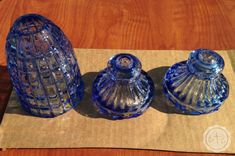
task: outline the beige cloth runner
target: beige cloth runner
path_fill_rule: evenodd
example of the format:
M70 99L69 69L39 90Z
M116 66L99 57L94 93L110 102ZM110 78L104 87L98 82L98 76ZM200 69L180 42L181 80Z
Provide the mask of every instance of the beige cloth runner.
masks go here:
M226 64L223 72L230 84L230 95L219 111L211 114L196 116L178 114L173 107L166 106L167 101L160 91L161 81L168 67L179 61L186 60L190 51L174 50L113 50L91 49L75 49L76 54L86 87L86 94L81 104L75 109L55 118L47 119L30 116L21 109L18 103L15 93L13 92L9 101L5 115L0 128L0 148L68 148L91 147L133 148L177 151L204 152L212 152L206 148L206 146L203 141L206 138L203 135L208 128L215 125L218 125L226 128L231 142L223 152L228 153L235 153L235 86L235 79L229 56L234 60L235 51L231 50L229 55L226 51L218 51L224 59ZM157 88L156 96L150 108L140 117L131 119L114 121L102 118L98 113L93 110L91 99L91 88L92 82L98 71L106 67L108 59L115 54L121 52L128 52L134 54L141 60L143 68L153 79Z

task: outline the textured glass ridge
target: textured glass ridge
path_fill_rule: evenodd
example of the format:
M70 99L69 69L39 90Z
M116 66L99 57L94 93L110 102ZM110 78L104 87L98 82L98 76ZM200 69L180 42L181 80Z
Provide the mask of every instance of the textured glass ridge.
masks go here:
M188 60L177 63L170 67L166 74L164 78L163 84L164 92L167 98L173 103L176 108L180 109L183 113L190 114L203 114L212 112L217 111L222 104L229 95L229 85L226 79L222 73L221 73L224 67L224 60L220 55L213 51L205 49L197 49L191 53Z
M29 14L20 17L16 20L11 28L6 40L7 65L11 80L15 90L20 100L21 105L25 110L33 115L43 117L54 117L64 113L77 105L80 101L82 99L84 87L83 83L81 79L80 70L70 42L57 25L42 16L34 14Z
M134 56L130 54L119 54L114 56L110 59L108 63L108 67L101 71L96 78L93 83L92 97L95 104L99 111L104 114L113 119L120 119L136 117L142 114L149 106L152 100L153 95L154 91L154 85L152 79L148 75L148 74L141 69L141 64L139 60Z

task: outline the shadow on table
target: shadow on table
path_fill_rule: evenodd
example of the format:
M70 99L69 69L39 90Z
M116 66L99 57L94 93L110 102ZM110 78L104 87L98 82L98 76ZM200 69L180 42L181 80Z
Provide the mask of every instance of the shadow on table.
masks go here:
M13 90L9 99L10 102L8 104L6 108L6 109L5 113L14 114L18 114L28 116L32 116L32 115L25 111L23 109L20 104L18 97L14 90Z
M147 72L154 82L155 88L155 95L153 100L151 104L151 107L161 112L163 112L169 114L183 114L183 113L173 106L166 97L163 93L162 83L164 78L165 74L169 68L168 66L164 66L156 68L155 68Z
M84 96L81 102L75 109L77 112L84 116L94 118L103 118L108 119L107 117L99 113L96 109L95 105L93 104L92 97L92 84L98 73L99 72L88 72L82 76L83 82L84 80L85 87Z

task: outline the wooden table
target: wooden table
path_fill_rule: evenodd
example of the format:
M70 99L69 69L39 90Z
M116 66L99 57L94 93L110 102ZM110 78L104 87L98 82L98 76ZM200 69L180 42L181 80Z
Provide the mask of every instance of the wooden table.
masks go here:
M5 42L6 36L13 22L17 17L26 13L38 13L47 17L59 25L71 41L74 47L79 48L139 49L194 49L199 48L222 49L235 49L235 0L118 0L47 0L0 0L0 66L0 104L0 113L2 116L8 100L9 94L12 88L5 67L6 63L5 56ZM15 149L10 149L0 152L0 154L11 155L78 155L122 155L151 155L176 156L203 155L200 154L173 152L142 150L112 149L23 149L19 150ZM214 154L203 154L204 155L216 155Z

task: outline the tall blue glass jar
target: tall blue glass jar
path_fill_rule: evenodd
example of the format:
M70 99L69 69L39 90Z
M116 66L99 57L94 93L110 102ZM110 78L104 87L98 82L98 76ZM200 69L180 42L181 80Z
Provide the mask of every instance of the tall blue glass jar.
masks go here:
M168 70L165 76L163 83L164 92L167 98L173 103L176 108L180 109L183 113L190 114L203 114L212 112L217 111L222 104L229 95L229 85L226 79L222 73L221 73L224 67L224 61L222 57L214 51L206 49L197 49L191 53L187 61L183 61L175 64Z
M142 68L141 63L138 58L130 54L117 54L110 59L108 63L108 67L101 71L93 82L93 86L92 95L94 103L97 108L99 112L113 119L122 119L136 117L144 113L149 106L152 100L154 92L154 85L152 79L148 76L149 75L140 68Z
M34 14L28 14L18 18L14 23L9 32L6 43L7 61L7 65L11 80L24 110L36 116L45 117L54 117L64 113L77 105L81 100L83 95L84 87L77 61L74 55L73 49L70 42L58 26L57 26L51 21L40 15Z

